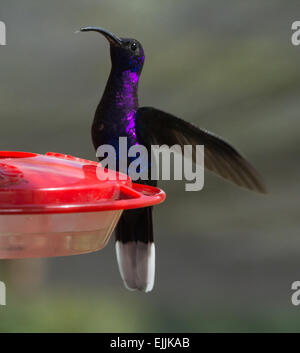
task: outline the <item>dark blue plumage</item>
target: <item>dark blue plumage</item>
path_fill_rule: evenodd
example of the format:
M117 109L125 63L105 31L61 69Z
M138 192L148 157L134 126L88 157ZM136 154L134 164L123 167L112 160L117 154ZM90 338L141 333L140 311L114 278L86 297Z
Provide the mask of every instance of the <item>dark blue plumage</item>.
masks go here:
M109 144L115 147L117 154L118 166L121 154L119 150L119 137L127 137L128 147L138 144L146 146L149 152L152 144L183 145L188 144L193 146L200 145L205 145L205 167L219 175L239 185L258 192L265 192L265 187L258 174L255 170L235 149L222 139L206 130L202 130L183 120L154 108L147 107L139 108L138 101L138 84L145 58L143 49L140 43L134 39L120 38L102 28L96 27L84 27L81 31L93 31L104 35L110 43L110 49L112 65L111 72L103 95L96 111L92 128L92 138L95 149L104 144ZM152 208L148 208L126 211L123 214L116 229L116 249L118 262L121 275L127 288L148 291L152 289L154 283L155 261L155 250L153 241ZM147 180L139 182L151 185L156 185L155 181ZM150 163L147 167L151 169Z

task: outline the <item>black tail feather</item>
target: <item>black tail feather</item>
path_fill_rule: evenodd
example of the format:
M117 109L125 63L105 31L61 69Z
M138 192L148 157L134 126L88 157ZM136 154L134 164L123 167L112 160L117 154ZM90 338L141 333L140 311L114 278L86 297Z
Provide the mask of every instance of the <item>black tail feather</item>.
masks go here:
M117 257L120 273L126 287L131 290L136 290L136 289L148 292L152 290L154 284L155 268L155 249L153 239L152 207L148 207L144 208L124 211L116 228L116 249Z

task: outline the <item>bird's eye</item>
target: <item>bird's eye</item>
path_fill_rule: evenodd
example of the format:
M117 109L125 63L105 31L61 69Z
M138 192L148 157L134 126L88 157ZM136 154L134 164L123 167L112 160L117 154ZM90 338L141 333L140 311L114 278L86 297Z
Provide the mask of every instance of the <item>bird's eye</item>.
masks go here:
M134 51L137 49L137 45L134 41L131 45L131 50Z

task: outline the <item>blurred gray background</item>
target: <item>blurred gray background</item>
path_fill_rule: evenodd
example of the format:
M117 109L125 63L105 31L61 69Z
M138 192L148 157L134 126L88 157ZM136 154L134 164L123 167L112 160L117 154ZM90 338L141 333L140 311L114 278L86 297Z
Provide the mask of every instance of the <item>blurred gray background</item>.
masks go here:
M1 0L0 19L7 24L7 46L0 48L0 100L1 114L0 149L39 152L55 151L91 159L96 159L90 137L90 128L96 106L103 92L110 69L109 49L105 39L95 34L74 34L76 30L85 25L99 25L125 37L135 37L144 45L146 60L140 83L140 105L153 105L210 130L226 138L254 163L266 180L270 193L263 196L239 189L209 173L206 174L204 191L185 193L184 182L163 182L159 185L167 192L167 202L155 208L154 216L157 251L157 276L154 291L148 295L124 290L117 268L113 239L106 248L97 253L72 257L30 260L1 261L0 280L5 280L7 287L7 307L0 307L0 332L52 331L87 332L182 331L202 332L300 331L300 308L291 304L291 282L300 279L299 188L300 71L299 67L300 47L291 46L291 22L300 19L300 1L186 0L128 0L65 0L61 1Z

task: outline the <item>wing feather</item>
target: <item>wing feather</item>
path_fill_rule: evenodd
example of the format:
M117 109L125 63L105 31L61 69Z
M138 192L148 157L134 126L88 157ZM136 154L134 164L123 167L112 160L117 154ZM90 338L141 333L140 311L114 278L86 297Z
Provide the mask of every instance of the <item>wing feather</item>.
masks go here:
M267 193L265 184L257 171L238 151L220 137L204 129L201 129L192 124L167 113L151 107L143 107L138 109L136 117L136 131L139 141L143 144L149 146L155 144L172 146L178 144L182 147L187 144L193 146L193 160L195 163L195 145L204 145L205 150L204 161L207 169L239 186L262 193Z

